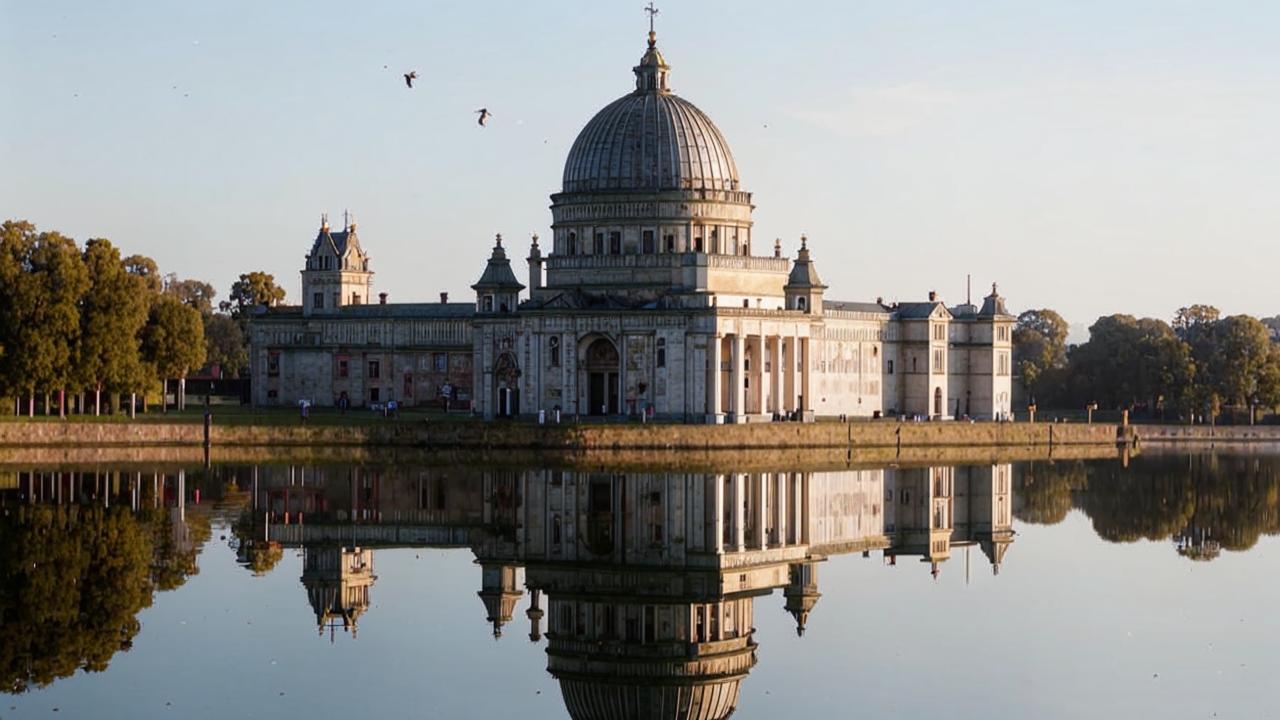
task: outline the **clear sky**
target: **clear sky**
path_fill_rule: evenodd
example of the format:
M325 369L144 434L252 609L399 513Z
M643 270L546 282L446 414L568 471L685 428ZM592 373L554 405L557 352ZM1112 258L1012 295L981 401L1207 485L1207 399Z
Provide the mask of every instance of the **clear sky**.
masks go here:
M1280 312L1270 277L1280 261L1280 140L1280 4L1162 0L1123 2L685 2L660 2L659 45L672 67L672 88L710 114L731 143L746 188L755 194L756 253L767 253L776 236L792 254L805 231L832 299L919 299L934 288L949 302L962 301L969 272L978 297L997 279L1013 310L1051 306L1080 327L1111 311L1169 318L1179 306L1199 301L1266 317ZM549 235L549 202L575 134L599 108L629 90L648 26L640 2L130 2L108 3L0 0L0 213L78 238L107 236L128 251L154 256L163 270L214 282L222 296L240 271L267 270L298 300L300 266L324 211L338 223L345 208L355 213L380 289L397 301L467 298L498 231L522 259L532 232ZM478 128L474 109L494 111L488 128ZM400 75L414 68L422 78L410 91Z

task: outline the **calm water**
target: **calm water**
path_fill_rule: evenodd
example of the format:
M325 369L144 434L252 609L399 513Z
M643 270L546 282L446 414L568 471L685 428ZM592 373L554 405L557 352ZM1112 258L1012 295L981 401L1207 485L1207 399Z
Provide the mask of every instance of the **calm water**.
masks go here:
M1280 639L1280 583L1273 574L1280 530L1280 456L1241 451L1190 455L1143 455L1126 466L1110 461L745 474L498 471L460 467L135 467L78 472L0 471L0 718L456 717L601 718L840 716L883 718L1275 717L1270 691Z

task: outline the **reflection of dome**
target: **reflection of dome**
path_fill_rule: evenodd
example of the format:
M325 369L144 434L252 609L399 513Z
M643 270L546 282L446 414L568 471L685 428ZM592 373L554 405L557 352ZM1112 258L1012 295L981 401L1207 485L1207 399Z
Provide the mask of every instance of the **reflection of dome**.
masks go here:
M730 717L738 702L741 683L757 661L752 619L754 597L748 596L703 603L616 600L593 594L587 599L550 596L547 657L549 672L559 681L566 708L574 720L641 718L647 720L689 719L710 720Z
M591 680L562 678L560 684L567 710L573 720L615 720L619 718L642 718L646 720L664 720L682 718L701 720L716 720L729 717L735 710L738 701L741 676L726 679L690 684L671 685L602 683Z
M682 190L738 190L739 178L735 162L724 137L708 117L691 103L671 93L667 85L668 67L657 49L651 33L650 47L635 70L637 90L605 106L580 132L567 158L563 176L563 192Z

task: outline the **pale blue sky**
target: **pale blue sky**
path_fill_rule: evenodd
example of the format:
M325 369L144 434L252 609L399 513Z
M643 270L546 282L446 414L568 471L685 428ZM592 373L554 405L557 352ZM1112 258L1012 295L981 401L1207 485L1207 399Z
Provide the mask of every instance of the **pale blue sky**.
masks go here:
M754 193L758 254L780 236L791 253L805 231L834 299L916 299L935 288L952 303L963 299L965 272L973 273L976 296L997 279L1014 309L1051 306L1081 326L1115 310L1168 318L1179 305L1208 301L1231 313L1280 314L1271 281L1280 227L1280 82L1280 5L1244 2L1008 2L662 2L658 43L673 67L672 86L714 118L733 148L746 188ZM552 3L0 2L0 213L83 238L101 236L156 258L164 270L212 281L223 295L238 272L272 271L296 300L299 268L323 212L354 211L381 289L397 301L467 298L498 231L523 258L531 231L548 236L549 204L574 135L601 106L628 91L647 28L641 1ZM477 128L473 111L483 105L496 113L488 129ZM412 92L400 78L410 68L424 77Z

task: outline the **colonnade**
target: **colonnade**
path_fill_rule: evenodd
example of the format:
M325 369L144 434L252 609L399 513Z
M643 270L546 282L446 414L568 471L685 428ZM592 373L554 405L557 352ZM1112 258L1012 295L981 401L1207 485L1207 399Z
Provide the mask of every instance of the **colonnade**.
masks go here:
M810 372L806 359L809 354L809 339L795 336L737 334L709 337L707 345L707 390L706 413L708 422L744 423L751 415L764 419L773 415L804 411L812 406L809 397Z

